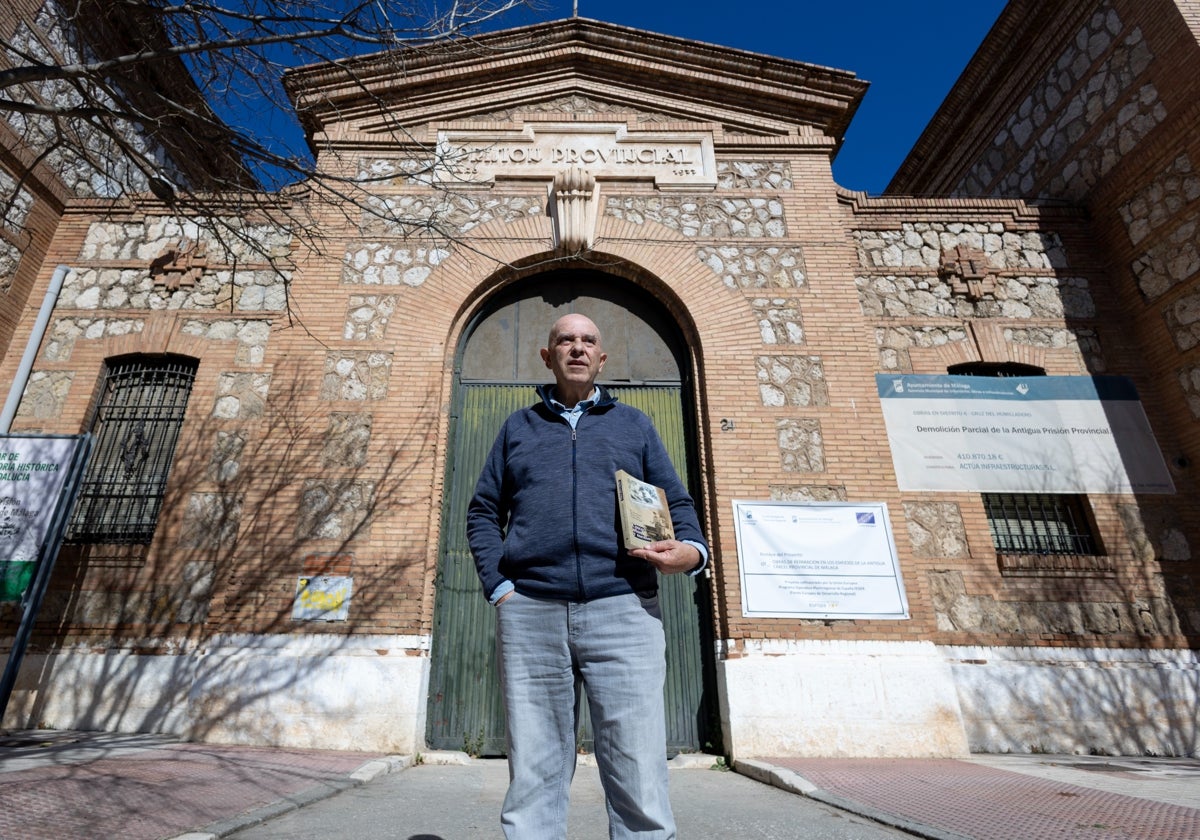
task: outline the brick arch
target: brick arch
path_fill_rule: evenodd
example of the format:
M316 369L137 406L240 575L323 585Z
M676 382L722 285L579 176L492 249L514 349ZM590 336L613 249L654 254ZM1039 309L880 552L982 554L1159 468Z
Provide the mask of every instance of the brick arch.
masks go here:
M438 399L445 403L451 399L457 353L470 326L492 296L550 266L602 268L603 272L630 282L652 295L668 311L688 348L698 425L697 444L699 460L706 464L711 423L707 396L701 387L708 365L746 367L742 372L750 382L756 377L751 354L710 357L705 348L762 347L761 335L748 291L728 287L697 254L698 241L652 219L640 223L598 214L594 248L572 257L552 250L552 221L547 215L526 216L510 221L495 219L471 230L448 258L436 267L421 288L437 296L438 307L430 307L429 316L420 325L430 343L441 346L445 361ZM751 243L764 246L784 244L792 240L765 239ZM449 419L442 417L439 432L445 434ZM804 295L803 289L785 290Z
M944 372L952 366L966 363L984 361L976 345L968 337L962 340L928 348L922 347L912 347L907 350L914 372Z
M485 379L531 383L547 382L547 374L536 351L545 344L545 331L557 316L573 310L591 316L603 331L610 360L600 381L621 382L688 382L692 377L691 346L680 320L686 321L686 310L669 288L635 268L619 261L593 259L543 265L535 260L527 270L516 269L506 278L491 278L489 293L479 296L459 340L460 348L456 367L465 381Z
M447 320L433 319L426 325L432 333L443 331L437 341L445 348L447 369L451 369L455 352L473 318L492 295L551 266L598 268L647 290L670 311L698 362L703 339L733 329L737 334L724 339L756 345L761 341L746 295L724 285L696 255L697 241L673 228L651 219L638 223L597 213L595 247L575 256L552 250L552 221L548 215L524 216L514 220L494 219L471 230L453 245L451 255L433 270L424 287L436 287L441 302L453 301L457 304L443 309L449 313ZM784 244L784 240L767 239L753 243L764 246ZM731 307L742 307L745 318L731 318Z
M556 269L593 269L625 280L651 294L672 314L689 347L698 348L704 330L694 317L697 310L690 302L691 294L712 294L714 275L695 255L694 241L661 224L651 221L639 225L615 218L597 222L597 246L577 255L565 255L552 249L549 218L536 215L509 222L494 220L472 230L466 240L470 247L455 247L453 255L434 270L427 282L435 284L448 296L459 301L444 336L449 360L472 321L491 298L513 284L524 282L540 273Z
M150 313L145 318L145 326L141 332L107 337L100 340L100 351L105 358L133 354L174 354L199 359L204 356L207 342L204 338L182 333L180 313L167 313Z
M1048 352L1047 348L1015 343L1006 339L1004 334L1006 325L975 322L967 325L968 337L962 340L929 348L913 347L908 350L914 371L944 371L955 365L977 362L1013 362L1046 369L1049 356L1069 355L1073 363L1077 356L1069 348Z
M981 357L977 361L998 362L1013 362L1046 369L1046 348L1028 345L1016 344L1006 339L1004 333L1006 325L976 322L971 325L971 331L980 350Z
M1010 348L1007 358L1001 360L1029 365L1044 370L1048 368L1048 353L1046 348L1024 345L1020 345L1009 342L1005 345ZM1078 355L1067 350L1070 355L1072 362L1076 361Z

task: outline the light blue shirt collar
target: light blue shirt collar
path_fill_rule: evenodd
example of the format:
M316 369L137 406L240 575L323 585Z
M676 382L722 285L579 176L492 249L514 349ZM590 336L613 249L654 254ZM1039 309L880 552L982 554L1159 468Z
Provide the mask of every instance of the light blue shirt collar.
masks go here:
M579 419L585 411L596 404L600 396L599 387L594 387L588 398L580 401L573 407L567 407L556 398L556 391L552 390L549 395L551 406L568 422L572 429L576 428Z

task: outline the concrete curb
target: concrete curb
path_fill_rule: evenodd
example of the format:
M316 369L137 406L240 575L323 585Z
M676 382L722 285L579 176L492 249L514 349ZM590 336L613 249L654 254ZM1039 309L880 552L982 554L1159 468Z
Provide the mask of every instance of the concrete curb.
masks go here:
M295 794L235 816L211 823L196 830L173 836L168 840L217 840L249 827L260 824L366 783L381 776L407 769L415 763L413 756L390 756L369 761L344 777L332 779L312 786Z
M417 763L440 766L463 766L471 764L473 760L468 753L460 751L444 750L419 753L417 759Z
M790 792L808 795L819 791L818 787L795 772L763 762L750 760L738 760L733 762L732 770L756 780L782 789Z
M801 775L790 770L759 761L749 760L733 761L733 770L755 780L787 791L805 796L810 799L928 840L972 840L966 836L902 818L849 799L826 792Z

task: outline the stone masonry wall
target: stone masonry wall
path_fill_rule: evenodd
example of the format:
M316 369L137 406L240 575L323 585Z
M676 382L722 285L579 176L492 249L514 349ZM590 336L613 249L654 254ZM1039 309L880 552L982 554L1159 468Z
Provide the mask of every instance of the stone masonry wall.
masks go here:
M1101 337L1107 332L1088 275L1073 267L1061 235L1008 221L911 221L895 212L870 216L872 226L851 231L859 265L856 280L862 314L874 328L881 372L944 373L948 364L966 361L1034 361L1054 373L1103 373L1111 366ZM950 640L989 638L1019 645L1021 638L1170 637L1200 629L1179 597L1158 578L1147 584L1136 570L1143 563L1154 569L1163 554L1152 548L1135 562L1122 535L1137 531L1146 541L1191 558L1190 549L1177 523L1147 514L1144 507L1126 505L1119 511L1101 496L1091 501L1098 531L1116 535L1105 539L1105 556L1057 562L1051 558L1005 557L998 565L977 495L906 493L902 510L913 552L925 569L938 629ZM1165 191L1182 198L1188 191L1185 178L1164 181ZM1153 226L1149 209L1130 203L1130 216ZM1181 384L1200 394L1200 386L1181 374ZM1126 556L1135 567L1122 565Z
M1111 3L1104 3L1083 25L993 138L992 146L958 184L955 193L970 195L1024 196L1081 199L1150 133L1168 114L1154 83L1138 81L1155 57L1140 27L1127 25Z
M29 113L11 112L6 119L28 150L59 176L71 194L80 197L112 197L147 191L147 176L108 133L99 132L87 119L67 119L59 124L50 116L33 111ZM82 61L70 35L62 26L67 19L57 0L46 0L39 8L32 25L22 20L11 37L13 46L30 59L52 65L72 65ZM19 101L35 104L45 102L65 111L83 102L75 88L79 81L50 80L11 88L8 95ZM164 171L173 172L174 168L164 150L134 123L119 116L112 116L112 124L129 148L152 160L159 160ZM71 142L62 142L64 127L73 137Z
M855 279L864 316L879 323L876 333L882 370L912 371L909 347L935 347L968 340L967 323L985 319L1003 321L1006 343L1049 349L1077 349L1080 362L1102 370L1104 363L1094 328L1067 327L1065 322L1085 323L1097 315L1088 280L1071 272L1061 240L1055 233L1011 229L1003 222L902 221L893 228L858 229L851 233L857 251L859 272ZM963 281L956 258L962 254L974 254L979 279L973 288Z

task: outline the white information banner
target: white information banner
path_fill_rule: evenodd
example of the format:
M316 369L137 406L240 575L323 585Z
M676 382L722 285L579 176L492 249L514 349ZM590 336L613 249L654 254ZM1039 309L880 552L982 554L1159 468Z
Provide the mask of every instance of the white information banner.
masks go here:
M0 601L19 600L33 576L43 543L47 540L64 487L69 477L80 441L78 437L0 436Z
M1038 493L1172 493L1176 490L1133 385L1126 377L1108 376L980 377L940 375L879 375L875 377L900 490Z
M733 501L744 616L819 619L907 619L909 613L886 505L881 503Z
M0 437L0 558L12 561L37 561L41 544L45 540L52 522L52 518L79 443L76 437Z

